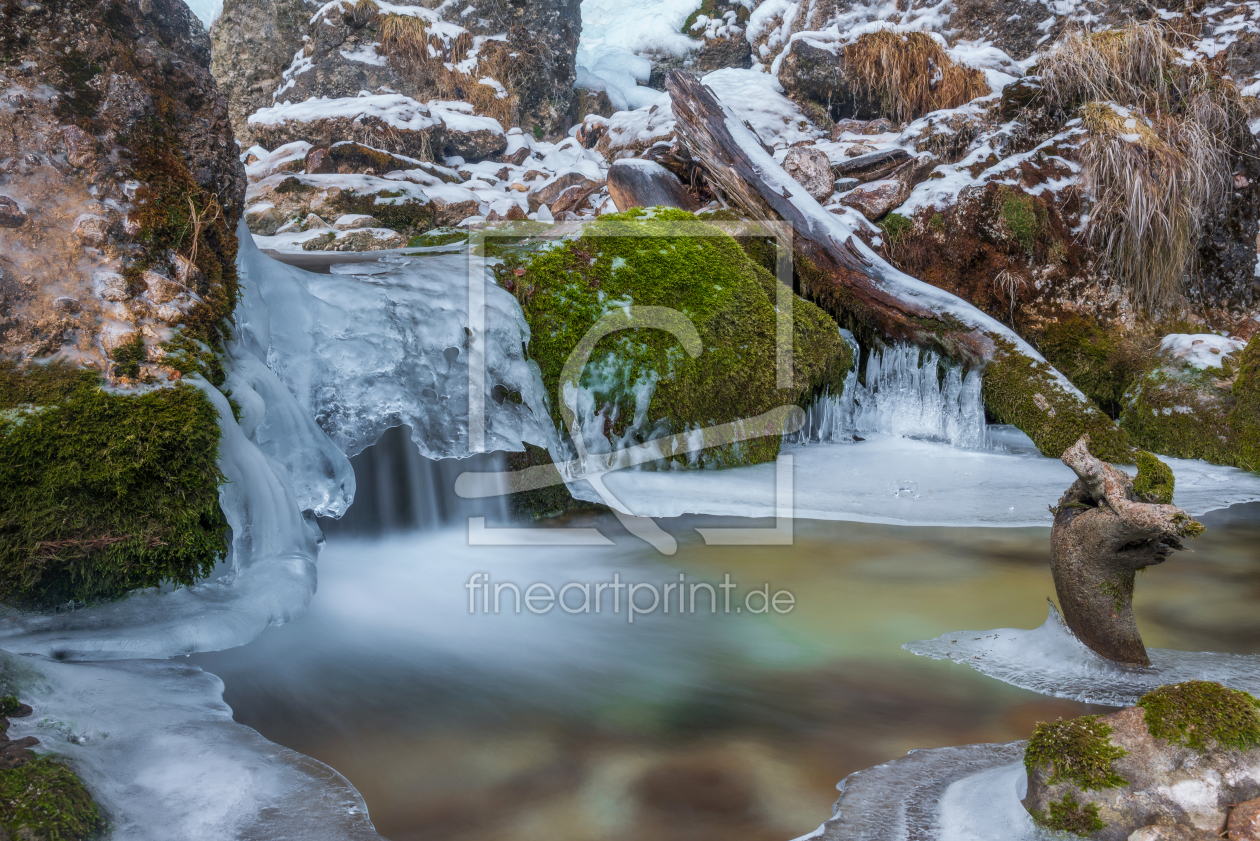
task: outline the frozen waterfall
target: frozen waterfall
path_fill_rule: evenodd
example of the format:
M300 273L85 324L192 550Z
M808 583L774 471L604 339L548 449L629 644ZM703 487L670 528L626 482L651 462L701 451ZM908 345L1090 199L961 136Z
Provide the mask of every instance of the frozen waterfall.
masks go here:
M977 370L964 373L961 367L908 343L896 343L882 349L872 349L866 362L865 382L860 382L856 372L849 372L842 393L823 395L809 408L805 426L790 439L797 443L848 442L873 433L942 442L959 448L978 449L989 445L981 390L982 376ZM852 335L844 331L856 356L860 350Z

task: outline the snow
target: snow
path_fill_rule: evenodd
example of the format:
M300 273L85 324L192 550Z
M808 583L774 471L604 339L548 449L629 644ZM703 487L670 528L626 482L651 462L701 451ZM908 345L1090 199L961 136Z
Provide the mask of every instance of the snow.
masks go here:
M710 73L703 77L703 81L731 111L736 117L749 123L760 139L768 145L777 148L785 148L801 141L814 141L825 134L807 118L797 105L783 94L781 86L776 77L754 70L725 68Z
M430 115L429 108L413 99L399 94L378 94L374 95L336 98L313 97L296 104L285 103L259 109L248 118L249 124L264 125L278 125L287 121L306 122L342 118L352 120L364 117L373 117L394 128L402 130L421 131L435 125L437 120Z
M1221 336L1210 334L1169 334L1162 339L1160 347L1162 351L1198 369L1221 368L1226 357L1246 347L1245 341Z
M300 160L304 160L311 147L310 143L303 141L296 141L280 146L269 153L260 147L252 147L248 151L255 154L258 159L252 164L246 166L246 175L252 181L261 179L277 172L280 166L293 163Z
M1206 680L1260 695L1260 655L1251 655L1148 649L1151 668L1127 667L1112 662L1094 653L1074 636L1052 604L1047 622L1035 630L1009 629L952 632L933 639L904 644L903 649L937 660L947 659L1017 687L1060 698L1119 706L1133 705L1140 696L1162 685L1192 680Z
M165 841L169 839L298 838L318 841L378 841L362 798L342 776L324 764L269 742L250 728L233 722L231 709L222 701L223 684L218 678L195 667L170 661L135 660L107 663L64 663L0 653L0 665L7 677L16 678L18 694L35 709L34 716L10 720L9 738L34 736L42 742L37 751L54 753L70 761L108 817L110 837L135 841Z
M433 115L441 119L449 130L468 133L480 131L487 131L497 135L505 134L502 125L495 119L474 114L472 105L461 101L449 101L433 100L428 103L428 107Z

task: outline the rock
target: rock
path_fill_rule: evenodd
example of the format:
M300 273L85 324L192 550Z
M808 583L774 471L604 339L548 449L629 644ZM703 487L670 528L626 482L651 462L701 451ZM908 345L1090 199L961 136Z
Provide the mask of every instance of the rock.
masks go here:
M120 273L109 271L98 271L93 276L93 284L94 292L102 299L113 302L121 302L129 299L126 279Z
M302 0L225 0L219 16L211 27L212 59L211 69L228 103L233 129L245 147L253 142L247 121L248 116L260 108L272 105L274 92L283 85L281 75L301 46L310 14Z
M96 248L100 248L108 242L110 225L109 220L101 216L93 214L83 214L76 219L72 233L82 241L85 245Z
M901 204L909 197L910 191L903 182L895 178L887 178L860 185L839 198L840 204L855 208L871 221L876 221Z
M62 135L66 150L66 156L69 163L74 167L83 169L91 167L96 161L98 157L98 146L95 140L78 126L72 125L62 128Z
M1137 838L1193 839L1218 838L1225 831L1230 807L1260 797L1260 710L1254 697L1213 683L1193 681L1158 688L1140 699L1137 705L1106 715L1039 724L1026 749L1025 762L1028 773L1028 791L1023 805L1040 825L1063 829L1101 841L1126 841L1138 833Z
M639 159L625 159L614 162L609 169L607 182L609 194L618 210L624 211L634 207L652 207L656 206L673 207L693 211L699 208L699 203L674 174L657 163Z
M326 147L313 147L308 152L305 159L304 171L308 174L329 174L336 171L336 166Z
M724 68L735 68L746 69L752 67L752 57L751 46L741 33L727 37L706 38L703 46L694 56L694 68L701 73L705 73Z
M332 227L321 218L315 214L312 213L307 215L303 221L303 226L304 230L322 230L329 229Z
M0 195L0 227L9 228L17 228L25 224L28 218L22 211L20 207L15 200L7 196Z
M145 285L147 297L156 304L165 304L188 292L182 285L154 271L146 270L141 275L141 279Z
M321 103L316 110L301 105L277 105L257 111L247 119L255 143L273 148L300 140L317 147L327 147L340 141L357 139L369 147L432 162L436 150L443 149L444 123L431 113L427 105L396 93L372 97L349 96Z
M372 216L364 214L346 214L337 218L332 224L334 229L342 231L370 228L379 228L384 227L380 221Z
M789 149L782 164L785 172L804 187L811 197L820 202L829 199L834 191L834 179L831 164L826 154L817 148L810 146L800 146Z
M855 84L841 66L837 48L832 44L821 44L807 38L797 38L790 43L781 61L778 78L787 96L815 115L824 125L838 119L866 121L882 117L879 99L861 86ZM838 104L833 108L827 105L833 102Z
M873 120L858 120L850 118L845 118L837 121L832 125L830 140L839 140L843 134L848 133L860 135L876 135L890 133L897 131L897 127L889 120L885 118L881 118Z
M480 207L478 201L470 199L461 201L450 202L436 196L432 201L435 209L434 226L439 227L457 226L466 219L479 213Z
M550 206L553 213L557 214L574 211L585 199L599 188L580 184L568 188L556 198L555 202Z
M273 205L267 204L256 210L252 210L246 213L246 224L251 233L261 236L271 236L276 234L279 228L287 222L289 217Z
M1231 808L1227 824L1227 829L1229 841L1260 841L1260 797L1237 804Z
M359 252L402 248L406 246L407 240L401 236L379 236L372 232L359 230L349 233L341 238L329 233L303 242L302 247L305 251Z
M1157 824L1133 831L1126 841L1219 841L1219 836L1214 833L1197 831L1191 828L1177 825Z
M552 205L560 195L571 187L581 185L591 189L595 189L601 186L600 182L594 181L587 178L579 172L570 171L561 175L540 187L530 192L528 196L528 204L531 212L536 211L543 204Z

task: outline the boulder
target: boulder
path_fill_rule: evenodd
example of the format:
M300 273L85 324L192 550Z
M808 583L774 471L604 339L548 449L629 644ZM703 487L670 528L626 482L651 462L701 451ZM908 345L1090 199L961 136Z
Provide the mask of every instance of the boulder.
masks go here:
M278 105L258 110L247 118L255 143L271 148L299 141L326 148L340 141L354 140L368 147L431 162L444 145L444 122L424 104L398 93L371 96L354 96L296 105ZM317 159L316 170L320 171L336 165Z
M1227 830L1229 841L1260 841L1260 797L1235 805L1231 808L1227 824Z
M283 85L282 74L301 46L310 14L303 0L224 0L220 14L211 27L211 70L227 102L234 131L244 146L253 142L247 121L249 115L259 109L274 104L273 95Z
M1231 808L1260 797L1260 702L1251 696L1210 682L1193 681L1161 687L1142 697L1136 705L1105 716L1092 715L1038 725L1024 753L1029 785L1023 804L1038 824L1103 841L1131 841L1134 837L1146 839L1219 838L1226 830Z
M876 221L900 205L909 197L910 189L898 178L886 178L859 185L839 198L840 204L856 209L871 221Z
M571 171L562 174L529 193L528 198L528 204L531 212L537 211L540 206L545 204L549 206L555 202L565 191L574 186L583 186L589 189L595 189L602 185L575 171Z
M651 207L660 206L694 210L700 206L694 195L689 192L674 174L657 163L638 159L624 159L615 162L608 170L608 184L609 194L618 210L623 211L636 207Z
M787 174L804 187L811 197L820 202L828 200L834 191L835 178L832 173L832 167L826 154L816 147L808 146L799 146L789 149L783 161L782 165Z
M0 227L11 228L17 228L25 224L28 218L16 201L8 196L0 195Z

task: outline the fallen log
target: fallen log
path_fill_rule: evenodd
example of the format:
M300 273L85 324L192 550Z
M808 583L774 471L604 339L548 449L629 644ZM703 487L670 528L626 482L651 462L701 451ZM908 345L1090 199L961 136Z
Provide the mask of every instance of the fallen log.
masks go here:
M1015 332L964 300L898 271L859 239L841 219L825 210L775 162L753 130L732 114L696 76L673 70L667 77L678 138L704 170L709 183L724 195L728 203L755 219L782 219L794 228L792 249L802 294L829 309L838 318L890 340L906 341L936 350L957 361L984 371L984 400L989 413L1000 422L1013 424L1029 435L1043 454L1057 458L1087 432L1093 454L1107 461L1132 463L1132 446L1125 433Z

